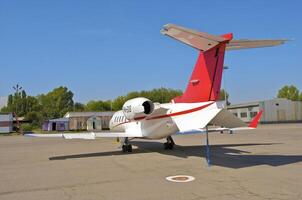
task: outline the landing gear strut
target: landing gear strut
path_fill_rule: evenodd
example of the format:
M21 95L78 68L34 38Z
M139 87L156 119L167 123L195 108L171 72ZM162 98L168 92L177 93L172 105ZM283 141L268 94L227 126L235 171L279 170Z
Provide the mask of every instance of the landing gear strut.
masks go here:
M168 150L166 149L168 149L172 150L174 146L175 143L174 142L171 136L169 136L167 137L167 141L168 142L164 143L164 149Z
M210 147L208 133L208 128L206 125L206 158L208 166L212 165L211 164L210 157Z
M124 153L128 152L132 152L132 146L133 145L129 144L129 141L127 137L126 137L123 142L122 149L122 150Z

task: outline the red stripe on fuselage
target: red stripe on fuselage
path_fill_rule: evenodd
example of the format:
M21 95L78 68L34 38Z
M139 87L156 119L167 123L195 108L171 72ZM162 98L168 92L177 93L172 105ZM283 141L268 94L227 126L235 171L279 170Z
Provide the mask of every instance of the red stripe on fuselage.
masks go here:
M118 124L111 128L114 128L123 124L131 122L129 121L125 121L127 122L123 122L119 124Z
M211 103L198 107L191 109L182 111L169 114L162 115L158 116L154 116L154 117L147 118L144 116L145 117L140 117L134 118L134 121L138 121L146 118L146 120L151 120L164 118L169 117L181 115L190 113L198 111L203 109L213 104L215 102L211 102ZM128 121L126 122L125 122L118 124L117 125L112 128L114 128L123 124L131 122L132 121Z
M145 116L141 116L143 117L137 117L133 119L135 120L141 120L147 117Z
M215 102L213 102L202 106L187 110L182 111L169 114L162 115L160 116L156 116L148 118L145 119L147 120L158 119L163 118L175 116L186 114L198 111L209 106Z

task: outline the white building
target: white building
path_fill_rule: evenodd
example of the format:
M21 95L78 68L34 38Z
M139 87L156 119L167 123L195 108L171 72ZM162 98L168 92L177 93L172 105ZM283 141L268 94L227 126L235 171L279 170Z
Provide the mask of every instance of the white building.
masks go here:
M12 132L13 126L13 117L12 113L0 113L0 133L8 133Z
M292 101L287 99L281 98L276 98L274 99L261 101L245 103L240 104L236 104L228 106L228 110L232 112L236 116L243 120L243 121L248 122L262 109L263 113L260 122L263 123L274 123L297 122L302 122L302 101Z
M114 113L115 112L108 111L106 112L67 112L63 117L69 119L69 130L91 130L89 131L96 130L108 130L109 128L109 123Z

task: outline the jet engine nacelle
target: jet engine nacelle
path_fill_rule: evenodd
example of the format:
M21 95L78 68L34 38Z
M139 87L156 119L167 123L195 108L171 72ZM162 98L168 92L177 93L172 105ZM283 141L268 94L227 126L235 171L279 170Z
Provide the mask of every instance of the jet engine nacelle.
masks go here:
M143 97L139 97L137 98L131 99L126 102L124 104L122 109L125 116L128 120L131 120L146 116L151 114L154 110L154 103L148 99Z

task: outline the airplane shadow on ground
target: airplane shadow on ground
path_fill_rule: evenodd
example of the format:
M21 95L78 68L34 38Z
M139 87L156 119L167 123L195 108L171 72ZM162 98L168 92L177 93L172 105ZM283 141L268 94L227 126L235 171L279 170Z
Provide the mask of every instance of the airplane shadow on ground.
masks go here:
M277 145L281 143L245 143L243 144L235 144L211 145L211 165L224 167L231 168L242 168L256 166L260 165L279 166L300 162L302 161L302 155L254 155L250 152L244 151L236 148L247 146L262 146L273 145ZM175 145L173 150L164 150L162 143L151 141L152 142L144 141L133 141L130 143L139 148L134 148L132 153L125 153L121 152L121 150L105 152L89 153L69 155L59 156L54 156L49 158L49 160L60 160L73 159L94 157L113 156L128 156L132 154L143 154L155 152L161 154L173 156L183 158L194 157L201 157L205 158L205 146L183 146Z

